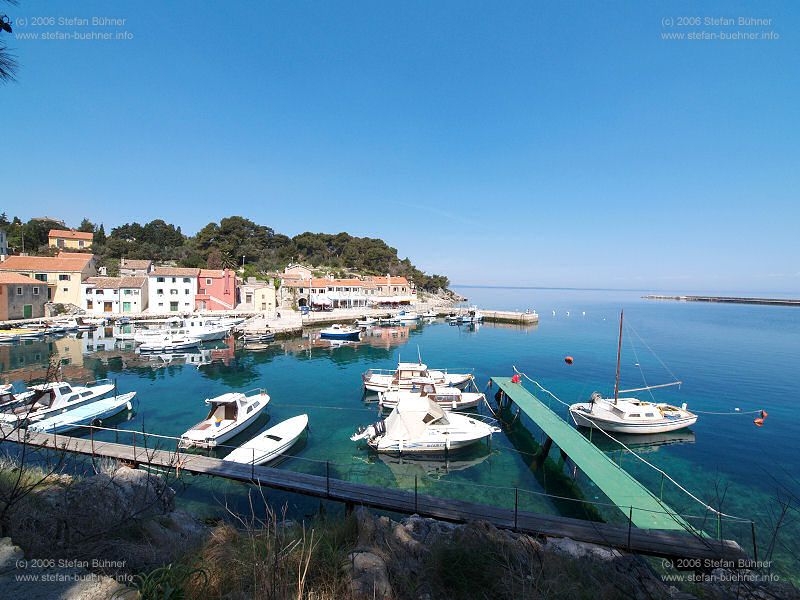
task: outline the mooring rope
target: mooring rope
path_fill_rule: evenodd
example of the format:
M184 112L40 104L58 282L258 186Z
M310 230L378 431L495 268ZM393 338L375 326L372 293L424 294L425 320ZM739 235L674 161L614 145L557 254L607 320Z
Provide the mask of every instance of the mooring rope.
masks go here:
M707 504L700 499L660 468L652 464L622 442L617 439L593 421L596 428L642 462L656 471L672 483L679 489L708 510L718 515L746 522L751 520L724 513ZM541 390L549 395L565 406L570 406L526 374L518 370L513 366L514 372L524 377L535 385ZM591 421L591 417L583 416Z

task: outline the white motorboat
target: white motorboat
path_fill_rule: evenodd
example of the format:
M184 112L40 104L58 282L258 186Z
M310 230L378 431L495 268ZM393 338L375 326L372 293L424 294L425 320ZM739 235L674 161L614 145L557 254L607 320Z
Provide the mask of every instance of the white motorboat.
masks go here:
M236 392L225 393L217 397L204 400L210 407L207 417L188 430L181 436L180 445L185 448L197 446L207 448L217 446L240 433L255 421L270 401L270 397L264 389L256 389L246 393ZM256 392L248 396L249 392Z
M470 324L479 323L483 321L483 316L476 308L472 308L467 311L467 313L458 317L457 322L464 324Z
M261 433L227 455L223 460L247 464L261 465L276 459L294 445L306 429L308 425L308 417L305 413L281 422Z
M501 431L494 424L484 421L485 417L445 412L442 408L427 397L403 398L387 417L373 424L361 429L351 437L351 441L366 440L368 445L379 452L415 453L438 454L460 449L489 438L492 434Z
M170 334L166 334L141 344L138 349L142 352L171 352L180 351L192 348L196 348L200 346L201 342L200 338L185 337L178 335Z
M438 317L438 312L432 309L428 309L428 310L421 314L420 316L423 318L430 319L434 319Z
M446 411L467 409L477 407L480 402L485 400L484 394L477 391L471 392L463 391L459 388L436 384L432 379L425 380L413 380L411 389L390 389L384 392L379 392L379 404L385 410L391 410L404 399L426 397L433 401Z
M399 363L397 369L393 370L377 369L370 369L361 375L364 387L369 391L378 392L386 391L391 388L404 389L411 389L414 385L414 380L430 380L439 385L464 388L474 379L473 375L468 373L452 373L440 370L429 370L426 364L420 363Z
M52 321L51 326L56 328L60 328L64 331L75 331L79 329L79 324L75 318L71 318L69 319L61 319Z
M401 322L408 322L415 321L419 320L419 316L416 312L412 311L400 311L395 317L395 319Z
M133 335L133 340L138 343L148 343L155 337L167 335L176 335L199 339L204 342L225 339L234 325L232 321L222 322L213 318L191 317L189 318L175 318L164 321L143 321L138 323Z
M121 395L95 401L29 425L29 429L43 433L61 433L89 425L102 425L102 420L113 416L125 410L132 410L132 401L137 392L130 392Z
M320 337L323 339L338 340L351 340L356 341L360 339L361 330L360 329L340 324L334 324L327 328L320 330Z
M274 341L275 337L275 333L270 331L257 333L253 332L244 332L240 339L245 343L256 342L264 343Z
M378 319L371 317L367 316L363 316L363 317L355 321L355 325L359 327L370 327L379 323Z
M8 423L15 423L25 420L29 422L34 422L63 413L84 405L92 403L108 396L115 388L114 384L107 379L87 383L83 386L74 386L66 382L54 382L32 386L29 390L15 395L16 401L0 414L0 421Z
M669 404L643 401L634 397L620 398L620 393L628 393L678 385L681 381L625 390L619 389L623 318L621 311L618 344L616 376L613 399L604 397L598 392L593 393L589 402L572 404L569 409L570 415L577 426L601 429L608 432L635 434L648 434L668 432L692 426L697 420L697 415L688 411L685 402L680 408Z

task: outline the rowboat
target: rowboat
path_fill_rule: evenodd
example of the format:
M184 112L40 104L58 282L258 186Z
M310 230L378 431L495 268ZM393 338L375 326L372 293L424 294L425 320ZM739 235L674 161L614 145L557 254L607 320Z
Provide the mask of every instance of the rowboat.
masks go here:
M226 456L223 460L247 464L261 465L274 460L294 445L308 426L308 417L305 413L279 423L256 436Z

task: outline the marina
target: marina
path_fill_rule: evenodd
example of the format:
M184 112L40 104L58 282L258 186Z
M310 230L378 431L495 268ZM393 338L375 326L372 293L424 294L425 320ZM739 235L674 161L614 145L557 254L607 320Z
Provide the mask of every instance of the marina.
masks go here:
M543 316L537 327L487 322L453 326L441 319L365 327L358 341L323 340L318 334L323 325L305 327L297 334L257 342L234 339L206 342L196 351L152 356L137 352L134 340L116 340L110 327L0 345L0 364L4 376L22 390L31 377L44 377L50 352L69 360L60 367L67 382L106 377L115 380L119 389L137 391L134 409L104 420L101 428L81 428L68 434L98 444L128 440L126 431L140 431L177 440L208 411L202 399L263 386L272 398L265 410L230 439L209 447L179 452L219 461L282 422L306 413L309 430L269 468L323 478L315 483L320 490L329 467L332 477L362 486L376 486L396 500L430 496L439 508L429 514L445 514L445 505L463 517L461 501L509 523L514 513L552 525L565 519L577 528L610 527L646 537L647 517L657 513L658 533L671 531L683 537L687 529L712 541L733 540L752 557L752 517L758 547L768 538L769 525L758 508L769 502L770 491L748 475L767 455L777 472L790 467L775 444L792 447L791 422L780 400L764 401L787 393L792 327L780 313L747 306L731 307L749 316L736 321L735 329L770 329L770 363L748 364L731 328L720 331L713 306L687 303L655 304L633 296L553 291L526 301L509 298L510 305L535 305ZM466 375L485 399L464 411L498 419L500 431L478 443L435 456L393 455L373 451L365 442L351 442L354 432L388 415L376 392L364 393L362 373L372 370L392 376L401 362L418 368L420 357L435 371ZM687 400L700 418L692 427L669 433L632 436L613 434L624 446L596 431L574 428L567 404L588 399L595 390L612 399L620 306L632 331L626 334L619 375L623 388L641 387L641 370L658 383L664 367L643 346L638 332L684 382L680 388L657 388L643 392L647 399L679 405ZM223 493L235 507L244 490L224 477L193 479L186 499L194 512L211 516L218 510L210 499ZM531 396L497 404L496 395L502 381L514 376L513 364L568 402L561 405L526 381L524 387ZM306 493L279 486L273 501L288 504L291 515L315 510ZM679 490L673 480L714 509L736 518L720 517ZM721 507L715 492L721 474L730 491ZM770 415L763 427L754 426L752 412L764 408ZM750 351L765 347L766 339L750 332ZM783 353L774 354L775 337L787 336ZM748 373L755 368L771 374L768 380L755 379ZM733 363L741 376L738 382L727 381ZM788 566L794 560L778 551L775 559ZM695 324L673 336L677 324L686 321ZM735 452L744 439L753 452ZM551 416L564 432L552 433ZM642 459L663 470L669 478L644 463Z

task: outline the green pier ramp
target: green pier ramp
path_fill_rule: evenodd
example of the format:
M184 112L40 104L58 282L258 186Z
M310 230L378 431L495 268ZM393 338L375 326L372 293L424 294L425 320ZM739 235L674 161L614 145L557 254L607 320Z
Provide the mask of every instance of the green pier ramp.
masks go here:
M600 489L637 528L650 529L693 531L692 527L682 518L632 476L620 467L603 452L538 399L521 384L512 382L511 377L491 377L492 381L529 417L540 427L543 431Z

